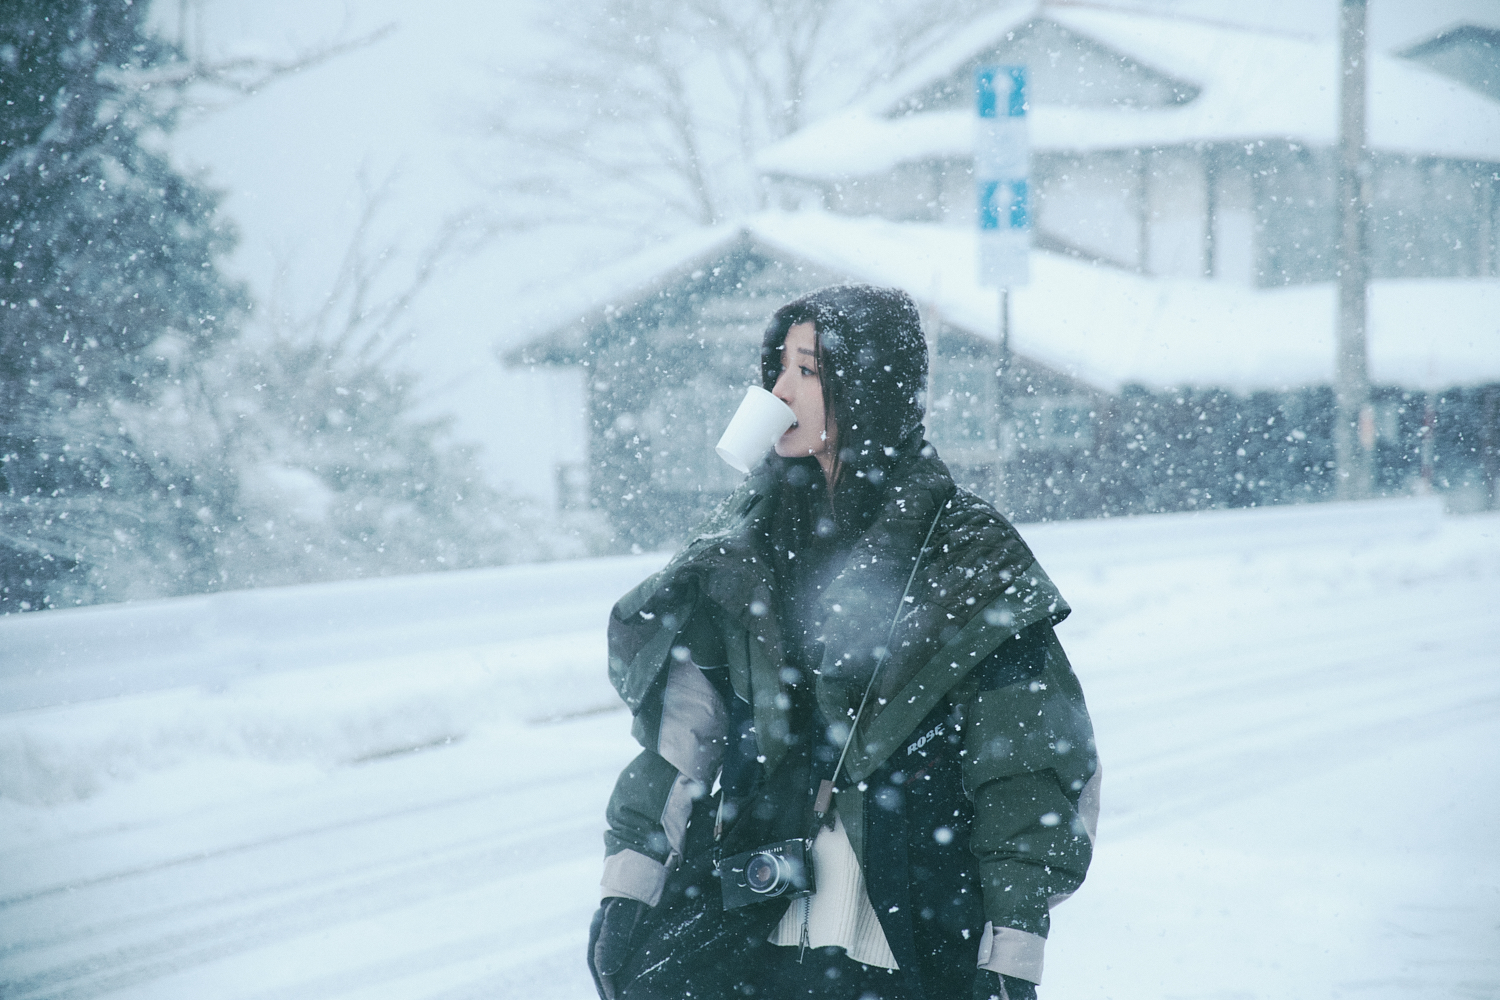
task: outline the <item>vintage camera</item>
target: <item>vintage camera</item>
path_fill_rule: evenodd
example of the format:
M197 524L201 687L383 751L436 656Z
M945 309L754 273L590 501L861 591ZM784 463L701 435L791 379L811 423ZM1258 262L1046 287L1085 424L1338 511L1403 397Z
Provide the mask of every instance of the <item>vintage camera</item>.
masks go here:
M795 899L811 895L815 888L812 869L805 840L786 840L724 859L719 863L718 872L721 878L724 909L729 910L772 899Z

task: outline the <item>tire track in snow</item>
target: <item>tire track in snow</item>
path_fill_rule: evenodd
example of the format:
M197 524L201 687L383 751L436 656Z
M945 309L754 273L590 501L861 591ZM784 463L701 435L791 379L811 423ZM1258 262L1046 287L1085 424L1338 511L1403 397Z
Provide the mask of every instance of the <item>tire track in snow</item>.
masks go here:
M8 850L8 864L0 875L1 913L9 906L157 870L165 870L211 857L245 853L265 844L362 828L368 824L429 816L447 809L467 809L488 800L550 803L558 786L583 787L590 779L612 783L625 757L615 762L624 746L633 754L638 750L628 736L595 719L513 729L427 753L387 759L331 772L321 783L272 792L122 830L112 826ZM111 853L139 860L112 866L94 859L108 847L118 848ZM493 756L527 760L522 777L510 766L497 771ZM559 746L576 750L581 744L593 754L558 753ZM514 811L497 812L495 823L504 824ZM313 821L307 816L334 817ZM394 797L399 804L383 806Z
M571 972L588 991L593 989L586 973L580 974L587 926L571 908L564 912L534 920L528 927L532 937L522 943L514 940L497 941L495 934L480 935L423 949L397 958L384 959L249 996L245 1000L299 1000L311 996L332 998L357 992L367 1000L388 996L395 1000L413 1000L422 996L434 1000L456 1000L461 997L505 997L534 995L534 991L516 988L539 979L551 985Z
M356 887L385 872L419 868L446 859L483 855L500 850L522 851L538 838L599 827L599 816L566 816L509 836L499 829L438 846L427 840L413 842L419 845L372 860L367 858L353 864L321 865L314 875L296 875L267 880L263 874L286 852L303 853L307 845L285 842L247 846L243 851L263 853L239 869L224 871L224 855L182 859L172 866L203 867L212 871L188 873L188 880L197 880L200 875L214 875L220 885L228 874L253 887L224 893L181 900L172 906L131 912L115 906L112 919L73 923L63 932L46 928L27 937L27 927L18 928L15 937L0 948L0 956L51 949L77 941L95 941L108 934L136 930L146 923L165 923L219 909L227 910L294 895L322 886ZM156 868L114 878L126 899L152 896L162 887L145 884L164 869ZM96 896L95 905L110 901L97 899L99 884L80 891ZM68 916L77 908L78 893L70 893ZM319 845L313 845L315 856L322 856ZM23 911L18 919L28 919Z
M571 864L597 851L598 810L589 809L589 815L531 829L525 834L492 842L480 850L444 851L440 857L413 861L381 861L350 872L331 873L294 887L262 888L229 896L217 904L194 903L154 919L123 914L116 926L147 937L113 947L99 948L100 928L93 928L87 939L93 942L89 954L6 983L5 995L20 1000L57 1000L104 995L197 965L292 939L329 924L386 914L440 897L512 879L517 862L542 870ZM525 928L530 920L518 913L516 927ZM192 925L182 928L179 918L189 915ZM286 896L263 903L256 900L269 896ZM431 853L420 848L406 857Z
M499 786L482 791L433 801L421 802L382 812L370 812L326 823L293 829L270 836L211 848L180 853L145 864L51 884L0 898L0 909L59 895L63 895L125 879L139 877L185 865L192 865L308 838L330 835L413 816L425 816L448 808L471 806L487 800L502 799L537 788L549 787L559 779L555 775L511 786ZM595 771L579 771L563 779L591 776Z
M1413 716L1357 722L1308 735L1296 722L1266 728L1260 739L1243 741L1205 755L1192 748L1194 763L1190 769L1173 763L1150 769L1137 767L1127 770L1131 802L1122 807L1109 807L1100 822L1106 836L1128 838L1271 789L1342 768L1395 742L1414 742L1469 729L1500 731L1500 693L1478 701L1460 701Z
M5 923L25 929L6 947L13 965L46 963L45 951L71 952L65 961L36 969L23 980L9 974L7 985L36 996L94 996L277 941L288 941L321 924L335 925L419 904L425 899L482 884L499 885L516 859L549 859L554 867L585 859L590 869L598 865L601 806L617 771L616 752L585 754L601 761L581 770L568 756L552 757L576 766L519 779L507 768L505 783L455 796L450 791L469 754L491 752L495 747L457 747L402 761L387 761L356 772L362 782L376 789L391 783L404 796L401 806L371 811L364 796L339 796L334 808L352 807L357 813L209 851L180 852L164 861L95 879L81 889L56 891L1 911ZM570 746L616 751L607 737L619 720L595 719L511 732L502 751L524 759L527 750L559 740ZM355 851L355 863L341 863L355 842L375 844L374 851ZM289 800L305 805L320 789L293 792ZM171 899L174 905L142 911L142 900ZM254 800L236 811L260 813L267 803ZM78 915L111 912L111 920L78 920ZM99 978L124 962L132 972ZM204 895L202 885L222 890L227 881L231 889ZM178 824L166 823L161 833L167 837ZM292 872L269 880L266 872ZM38 914L50 902L57 910Z
M1297 665L1267 669L1265 654L1239 649L1215 657L1201 654L1175 678L1108 692L1102 717L1108 722L1146 715L1173 720L1177 728L1203 728L1213 733L1254 731L1260 724L1252 709L1268 713L1271 719L1296 716L1304 719L1314 710L1342 710L1351 704L1400 704L1425 692L1413 690L1413 670L1407 661L1395 659L1409 651L1392 649L1392 635L1376 633L1322 638L1299 645L1297 657L1281 657L1277 662ZM1412 652L1447 661L1434 680L1473 692L1492 689L1497 671L1485 662L1484 651L1500 645L1500 628L1477 618L1443 635L1440 646L1428 641ZM1133 745L1150 748L1160 743L1162 730L1154 725L1131 739ZM1151 759L1150 753L1133 758L1143 763ZM1427 696L1449 697L1440 692L1428 691ZM1213 665L1204 670L1204 659Z
M1262 645L1198 651L1166 670L1166 684L1157 670L1151 688L1127 693L1115 685L1097 718L1107 775L1104 823L1112 835L1132 836L1156 825L1312 774L1342 767L1389 743L1424 739L1454 729L1500 726L1500 672L1495 669L1500 630L1481 595L1471 595L1426 631L1414 631L1405 616L1390 613L1347 629L1330 634L1326 626L1310 636L1304 628L1285 634L1280 648ZM1421 656L1422 669L1413 669L1412 656ZM1123 747L1121 755L1111 754L1110 745Z

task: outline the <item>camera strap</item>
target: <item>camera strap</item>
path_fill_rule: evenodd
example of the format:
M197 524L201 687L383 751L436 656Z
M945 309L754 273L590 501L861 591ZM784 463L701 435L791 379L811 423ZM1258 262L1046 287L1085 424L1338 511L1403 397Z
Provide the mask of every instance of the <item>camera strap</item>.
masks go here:
M922 561L943 512L944 504L940 504L920 547L891 621L884 644L879 650L877 662L849 727L839 758L830 775L819 782L813 804L813 816L806 839L808 846L812 843L831 810L838 777L844 765L855 734L873 692L881 670L889 658L890 646ZM721 783L714 827L715 856L716 864L720 859L725 813L726 791Z
M876 684L881 670L889 658L890 646L922 560L942 515L945 504L940 503L922 545L919 549L912 569L897 605L884 643L878 651L878 659L846 735L843 748L831 776L820 782L814 801L813 823L809 831L809 842L817 834L831 808L837 780L844 765L855 734Z

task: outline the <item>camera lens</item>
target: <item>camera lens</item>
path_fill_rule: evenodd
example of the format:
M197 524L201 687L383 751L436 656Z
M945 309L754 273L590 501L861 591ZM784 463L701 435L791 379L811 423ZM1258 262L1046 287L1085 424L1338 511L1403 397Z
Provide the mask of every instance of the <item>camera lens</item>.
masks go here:
M746 885L751 891L765 895L776 895L785 890L790 881L790 866L784 858L768 852L759 852L750 859L745 870Z

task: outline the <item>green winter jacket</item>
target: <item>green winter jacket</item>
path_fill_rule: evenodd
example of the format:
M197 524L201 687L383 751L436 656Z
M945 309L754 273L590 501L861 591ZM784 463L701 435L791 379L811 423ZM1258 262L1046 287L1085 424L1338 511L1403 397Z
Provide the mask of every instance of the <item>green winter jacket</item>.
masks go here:
M1079 684L1051 630L1070 610L1016 531L990 505L955 484L929 444L889 471L884 507L823 594L823 666L814 691L826 719L853 719L864 685L835 681L841 657L879 653L909 578L913 580L870 701L856 728L835 801L891 944L903 967L931 962L930 953L967 949L975 966L1039 982L1049 908L1079 886L1089 866L1098 804L1098 765L1091 726ZM724 707L682 655L678 632L706 601L722 629L733 694L749 707L766 774L774 773L790 739L771 566L761 553L774 482L764 467L751 475L668 565L620 599L611 614L609 672L613 684L634 714L633 733L645 750L622 775L609 805L603 892L658 903L667 875L680 859L689 804L712 786L722 742ZM885 886L892 864L869 862L908 830L912 845L894 868L937 882L956 902L982 895L982 910L933 932L953 939L942 948L911 923L905 886ZM952 770L951 792L912 799L899 829L871 803L922 765L930 790L941 787L944 760ZM937 820L919 814L923 808L945 815L963 813L962 858L929 856ZM1024 632L1030 638L1025 665L1006 661ZM928 981L948 981L942 970L929 970ZM867 841L878 825L881 844Z

